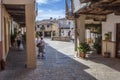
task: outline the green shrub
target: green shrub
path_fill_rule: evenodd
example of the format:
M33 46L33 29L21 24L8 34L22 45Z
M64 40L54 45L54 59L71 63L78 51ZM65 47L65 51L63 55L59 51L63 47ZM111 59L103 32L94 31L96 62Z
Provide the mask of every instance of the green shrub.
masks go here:
M79 45L78 50L81 52L88 53L86 52L90 51L90 46L85 42L81 42Z

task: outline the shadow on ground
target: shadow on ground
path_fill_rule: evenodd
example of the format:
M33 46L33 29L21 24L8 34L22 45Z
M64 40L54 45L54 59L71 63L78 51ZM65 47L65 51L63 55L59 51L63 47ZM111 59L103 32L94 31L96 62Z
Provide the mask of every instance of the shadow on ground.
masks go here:
M26 69L25 66L26 55L25 51L19 51L12 49L11 49L7 58L7 65L6 70L5 70L1 72L0 73L0 80L98 80L96 79L91 75L86 72L85 73L85 68L86 69L90 68L86 66L81 63L78 62L73 59L72 59L69 57L60 52L48 45L47 44L46 50L45 59L37 59L37 68L35 69Z
M86 58L89 60L96 63L103 64L115 70L120 72L120 59L114 58L105 58L101 55L93 53L93 54L89 56L91 57Z

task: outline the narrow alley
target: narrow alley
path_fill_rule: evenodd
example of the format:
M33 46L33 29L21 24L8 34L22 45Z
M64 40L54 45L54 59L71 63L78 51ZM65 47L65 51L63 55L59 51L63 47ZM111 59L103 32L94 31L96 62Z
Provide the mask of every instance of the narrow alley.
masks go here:
M0 80L120 80L120 22L120 0L0 0ZM40 52L45 54L39 55ZM45 45L45 50L44 48Z
M37 58L37 68L33 69L26 69L24 65L25 63L25 51L17 51L17 54L15 51L11 50L10 55L8 55L7 61L7 65L6 70L0 72L0 80L119 80L120 78L116 76L120 76L120 66L119 59L105 58L99 55L95 56L85 59L78 58L74 57L74 49L73 45L75 45L71 42L68 42L52 41L49 39L45 39L46 44L45 55L45 59L43 59Z

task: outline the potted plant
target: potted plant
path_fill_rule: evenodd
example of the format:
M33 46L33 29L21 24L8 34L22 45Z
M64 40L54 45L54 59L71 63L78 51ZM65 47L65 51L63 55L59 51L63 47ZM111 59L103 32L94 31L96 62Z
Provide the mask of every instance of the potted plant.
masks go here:
M79 53L80 51L80 57L85 58L87 53L88 53L89 50L90 52L90 46L85 42L81 42L78 47Z

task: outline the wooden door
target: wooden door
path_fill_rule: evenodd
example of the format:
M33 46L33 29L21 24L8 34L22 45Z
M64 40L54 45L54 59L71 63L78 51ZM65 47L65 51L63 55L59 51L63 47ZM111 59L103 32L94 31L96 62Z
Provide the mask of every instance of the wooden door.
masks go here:
M120 58L120 23L115 26L117 26L116 29L116 57L119 58Z

